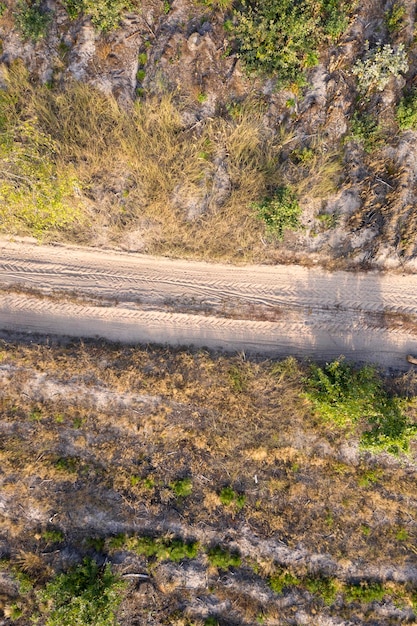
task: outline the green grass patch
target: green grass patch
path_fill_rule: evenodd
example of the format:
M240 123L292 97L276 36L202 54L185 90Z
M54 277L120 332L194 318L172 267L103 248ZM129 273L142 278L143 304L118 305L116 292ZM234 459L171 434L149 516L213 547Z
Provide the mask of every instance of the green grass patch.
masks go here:
M238 510L242 509L244 507L246 500L245 494L240 494L234 491L230 486L225 486L227 487L222 488L219 495L219 498L222 504L226 506L234 505Z
M296 576L288 571L280 571L269 577L268 582L270 588L277 594L281 594L287 589L298 586L301 582L301 579Z
M124 12L132 9L133 5L129 0L61 0L68 14L71 19L76 19L82 15L89 16L94 26L99 30L103 32L107 32L116 29L119 25Z
M31 40L35 42L45 37L48 31L52 18L52 13L44 8L44 3L38 0L31 1L27 0L19 0L16 6L16 10L14 14L15 23L18 30L25 40Z
M185 478L174 481L170 485L170 487L177 498L182 498L187 497L191 495L193 489L192 480L189 478Z
M358 370L341 360L336 360L322 368L316 365L311 366L310 375L306 381L307 396L316 412L321 418L334 423L339 427L358 432L362 446L376 451L385 450L394 454L408 450L410 439L416 435L417 425L409 419L404 411L405 401L395 396L390 396L384 388L383 383L375 368L368 365Z
M345 586L344 596L346 603L352 603L356 602L368 604L372 602L380 602L387 593L382 584L375 582L374 583L368 582L360 582L360 583Z

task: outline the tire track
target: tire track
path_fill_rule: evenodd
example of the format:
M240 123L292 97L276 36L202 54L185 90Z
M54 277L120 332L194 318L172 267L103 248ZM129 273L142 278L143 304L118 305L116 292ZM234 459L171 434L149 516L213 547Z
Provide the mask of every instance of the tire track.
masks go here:
M375 361L385 367L406 368L405 353L417 353L417 276L394 274L328 272L318 268L309 269L298 266L234 266L151 257L78 248L45 246L0 240L0 328L10 332L21 330L90 337L98 336L115 340L194 345L275 355L290 354L327 359L342 353L357 361ZM272 322L268 316L265 311L273 311ZM36 291L36 296L21 291Z

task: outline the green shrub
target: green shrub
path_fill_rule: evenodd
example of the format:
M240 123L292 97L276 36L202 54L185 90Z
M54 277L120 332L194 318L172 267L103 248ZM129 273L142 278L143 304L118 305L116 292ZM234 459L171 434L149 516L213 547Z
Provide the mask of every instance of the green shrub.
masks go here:
M282 594L283 590L289 588L294 587L300 584L300 579L288 571L281 571L274 574L269 578L268 583L270 587L274 592L278 594Z
M310 375L306 382L307 386L307 396L311 401L316 412L324 419L332 421L340 426L353 428L359 424L361 433L361 444L365 447L376 450L386 450L394 454L408 450L410 440L417 431L417 425L411 422L403 411L402 403L398 397L389 397L383 386L382 381L373 367L367 366L360 369L355 369L341 360L336 360L322 368L315 365L311 366Z
M193 487L192 484L192 480L189 478L184 478L176 481L170 484L170 487L174 493L177 498L182 498L191 495Z
M239 567L241 564L241 558L239 554L235 551L231 551L224 549L220 546L215 546L207 551L208 558L210 565L225 570L231 567Z
M357 83L358 91L364 95L377 91L383 91L390 81L391 77L398 77L403 73L408 72L408 59L403 44L400 44L395 50L390 44L378 47L372 50L368 50L365 56L364 60L358 60L351 71L357 78Z
M405 25L404 18L406 14L406 10L404 5L399 2L395 2L391 9L387 13L385 17L385 23L390 33L395 33L401 31Z
M262 202L253 204L253 206L257 213L257 217L265 223L267 231L281 240L283 238L285 230L295 230L300 227L300 216L302 212L295 195L288 187L281 186L277 189L272 197L266 197Z
M352 139L361 144L366 152L370 153L378 147L382 140L382 133L377 121L372 114L364 112L355 111L352 118L350 128L350 135L347 139Z
M82 14L86 15L90 17L94 26L100 31L107 32L116 29L119 25L123 12L132 8L131 0L62 0L64 6L71 19L76 19Z
M275 74L281 83L302 82L304 70L318 63L320 45L328 39L337 39L347 26L349 14L355 4L347 0L301 0L297 2L290 0L242 0L240 7L235 13L236 20L235 33L239 49L239 54L248 70L267 75Z
M170 539L146 537L132 538L126 541L126 547L141 555L158 560L170 560L175 562L179 562L185 559L192 559L196 557L198 553L199 546L198 542L186 541L179 538Z
M238 510L242 509L246 502L246 498L244 494L239 494L233 490L230 486L226 486L220 491L219 498L222 504L226 506L235 505Z
M52 18L51 12L44 9L43 4L41 0L29 1L31 0L19 0L16 6L15 19L16 26L24 38L28 40L37 41L45 37Z
M355 602L365 603L380 602L387 593L381 583L361 582L362 583L349 585L345 589L344 594L346 602L350 603Z
M401 130L417 130L417 90L413 90L404 96L401 100L398 106L396 115L398 124Z
M335 602L337 594L337 588L336 584L334 580L330 578L320 577L314 578L309 578L304 581L304 585L310 593L317 595L321 598L325 605L330 606Z
M45 589L39 593L40 600L46 604L46 626L116 626L115 613L121 601L121 592L125 585L112 572L109 563L101 569L94 560L85 559L83 563L68 572L59 575L46 585Z

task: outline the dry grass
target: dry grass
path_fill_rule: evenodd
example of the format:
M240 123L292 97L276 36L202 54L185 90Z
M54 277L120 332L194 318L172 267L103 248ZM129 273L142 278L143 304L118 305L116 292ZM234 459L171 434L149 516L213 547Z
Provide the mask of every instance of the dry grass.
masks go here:
M223 117L210 118L187 127L181 118L189 103L176 102L168 95L136 103L130 112L120 110L116 102L84 84L76 83L61 91L31 84L23 67L17 63L8 70L8 91L3 97L6 133L14 137L14 149L21 145L16 130L23 120L30 120L35 134L53 143L53 147L42 146L43 158L50 161L59 179L71 178L77 188L76 202L81 212L73 222L48 224L41 230L44 237L61 237L89 243L113 243L147 251L210 258L250 258L261 254L263 227L255 218L251 204L280 183L282 174L278 161L280 149L286 138L265 130L263 106L258 102L248 101ZM30 219L15 218L6 224L8 232L34 232ZM25 137L25 141L37 141L36 150L40 151L39 140ZM13 205L8 211L13 215Z
M359 453L353 442L346 441L344 434L317 420L303 396L303 369L293 358L278 364L188 352L71 343L66 346L3 344L1 416L4 434L1 455L3 499L8 500L0 530L7 543L11 564L35 579L50 568L66 567L67 553L106 555L112 560L126 540L113 537L126 532L128 553L138 533L159 537L169 544L176 537L200 540L200 556L183 567L208 568L204 550L219 544L240 551L244 561L230 582L207 568L207 583L216 597L232 603L237 617L231 623L253 623L261 610L271 617L279 614L280 594L267 601L258 599L257 586L268 594L267 578L290 566L299 588L309 584L310 577L328 575L319 560L332 560L332 582L344 595L346 586L355 575L389 584L389 570L404 571L416 548L414 456L404 460ZM152 598L168 623L187 618L175 613L175 606L188 606L189 615L197 620L192 590L184 590L182 567L172 570L163 557L140 557L133 571L150 571L159 585ZM31 395L31 377L36 374L56 381L67 389L66 397L46 398ZM305 591L293 589L294 602L302 604L306 610L339 611L337 607L325 610L315 595L310 602ZM127 600L140 616L150 604L132 590ZM113 400L98 410L93 400L103 387L114 392ZM65 538L66 552L49 545L50 530ZM221 490L230 486L236 495L229 504L222 503ZM397 586L390 597L411 597L407 586ZM115 404L118 392L141 400ZM282 623L292 614L290 598L281 615ZM185 478L190 488L183 493L176 485ZM285 546L287 557L280 557L279 546ZM200 599L209 591L199 588ZM307 556L295 557L300 548ZM374 620L381 618L375 605Z

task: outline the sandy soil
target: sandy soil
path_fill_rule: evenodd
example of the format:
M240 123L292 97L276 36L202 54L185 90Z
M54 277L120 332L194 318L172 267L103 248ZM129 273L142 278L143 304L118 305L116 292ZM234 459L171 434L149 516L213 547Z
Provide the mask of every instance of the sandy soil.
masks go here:
M38 332L81 337L100 337L123 342L147 342L201 346L278 356L291 354L323 360L343 355L358 362L374 362L386 368L407 369L406 354L417 354L417 276L399 274L330 272L317 268L310 269L299 266L235 266L186 261L72 247L37 245L33 243L2 239L0 243L0 328L4 331Z

